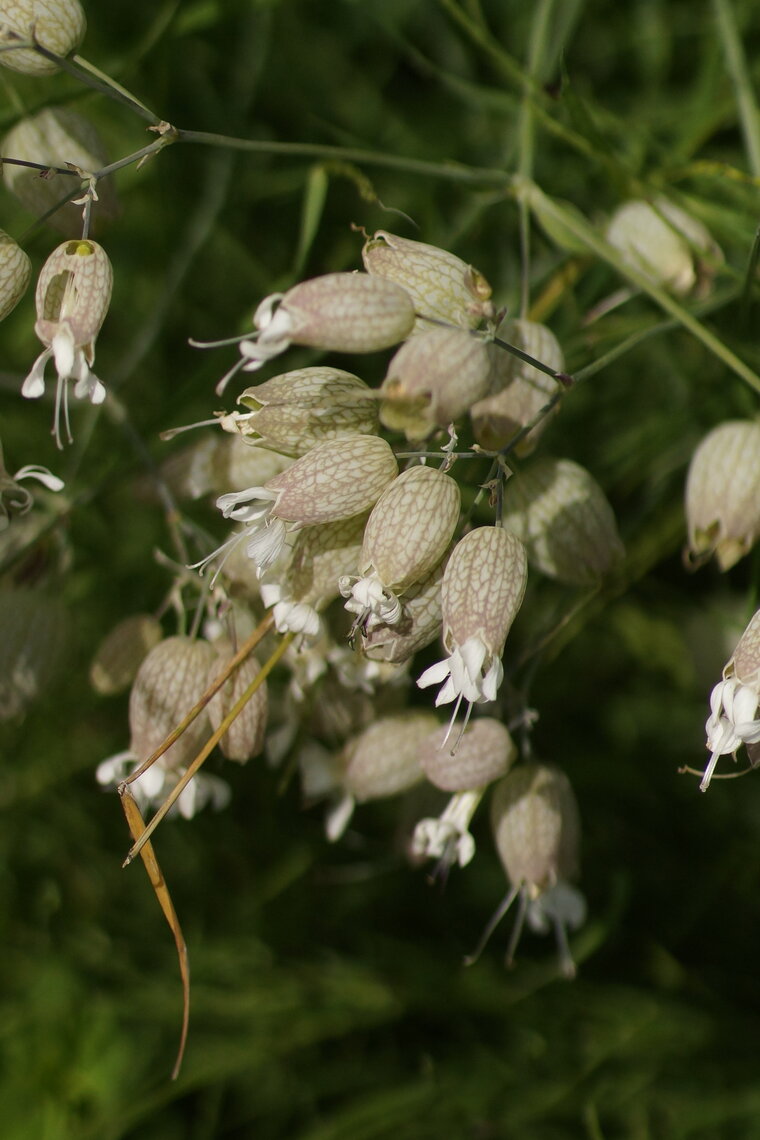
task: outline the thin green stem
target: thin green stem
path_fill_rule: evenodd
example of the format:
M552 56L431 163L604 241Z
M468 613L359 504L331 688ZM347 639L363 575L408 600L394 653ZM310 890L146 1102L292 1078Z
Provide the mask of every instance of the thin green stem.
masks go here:
M729 73L735 90L740 120L750 168L754 177L760 177L760 114L748 70L741 38L737 26L731 0L713 0L713 7Z

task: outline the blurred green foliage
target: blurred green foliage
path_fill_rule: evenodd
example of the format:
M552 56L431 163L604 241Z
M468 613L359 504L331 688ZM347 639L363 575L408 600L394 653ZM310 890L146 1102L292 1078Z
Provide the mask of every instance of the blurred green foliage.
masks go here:
M622 282L598 257L568 254L533 226L527 268L521 253L521 213L509 186L516 171L596 224L622 200L665 190L708 225L727 257L704 324L752 369L760 369L756 288L743 289L757 224L757 176L735 73L727 61L726 19L733 16L753 81L760 81L760 23L752 0L522 3L512 0L201 0L117 0L90 7L83 54L177 126L245 138L373 151L376 163L179 144L117 178L123 213L102 235L115 268L114 302L99 342L97 369L123 408L123 417L75 408L75 446L58 456L48 435L50 406L22 402L18 388L37 352L29 297L4 325L0 412L7 464L46 463L67 481L66 510L4 572L17 586L49 581L73 620L66 669L25 717L2 725L0 784L0 1127L6 1140L361 1140L441 1137L612 1140L750 1140L760 1132L757 848L760 794L755 780L715 785L704 798L679 765L702 766L707 694L756 602L757 553L722 578L711 567L690 578L681 569L683 472L697 440L719 420L756 413L758 394L644 295L588 326L582 317ZM200 353L186 342L244 331L260 298L304 275L358 266L360 241L350 224L398 231L451 249L485 272L500 304L520 308L522 273L577 372L622 344L625 350L573 392L547 435L547 448L586 463L614 502L632 563L626 591L587 604L540 658L528 699L540 710L535 749L569 771L584 815L584 881L591 919L573 942L581 973L573 985L559 980L549 944L526 936L514 973L502 970L497 939L473 969L460 966L506 886L481 819L478 858L438 893L391 848L398 805L364 807L341 847L326 846L318 813L303 813L294 787L281 794L263 762L225 773L235 793L226 814L163 824L156 844L189 944L193 982L190 1045L179 1081L168 1082L179 1027L180 994L172 943L141 869L119 870L128 838L116 798L95 788L96 762L126 745L126 701L89 692L87 666L101 635L126 613L154 608L168 584L150 552L170 549L161 507L140 489L147 469L183 443L161 444L158 432L211 414L214 383L234 358L234 350ZM46 80L1 76L0 129L44 104L75 105L96 122L114 159L146 145L143 122L65 75ZM531 589L514 634L518 652L569 608L566 592ZM38 268L57 239L44 226L30 230L24 244ZM32 220L4 193L1 226L20 239ZM214 512L197 507L197 525L214 529Z

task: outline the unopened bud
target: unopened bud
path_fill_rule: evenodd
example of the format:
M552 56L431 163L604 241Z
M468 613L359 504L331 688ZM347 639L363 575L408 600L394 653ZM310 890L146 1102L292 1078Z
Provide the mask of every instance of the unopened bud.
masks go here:
M350 373L331 367L310 367L285 373L244 391L237 402L252 410L249 414L239 414L234 417L237 429L248 443L273 449L287 455L299 457L324 440L360 434L376 434L378 427L377 407L366 384Z
M4 319L14 309L28 287L31 274L31 263L29 257L9 235L0 229L0 320Z
M367 273L396 281L411 295L418 318L415 326L419 332L430 327L426 317L467 328L474 327L483 319L491 319L494 314L490 286L482 274L453 254L440 248L383 231L377 231L364 245L362 256Z
M500 722L490 717L479 717L471 720L461 738L453 740L447 725L441 726L423 743L420 754L420 762L427 778L439 789L449 792L459 792L484 786L505 775L518 753L508 729Z
M703 293L722 258L722 253L705 227L698 221L663 197L658 197L651 203L641 200L629 201L620 206L607 225L606 239L617 248L626 262L642 273L654 284L663 286L682 296L699 289Z
M505 527L520 538L526 547L530 564L548 576L568 585L592 586L624 558L624 549L618 533L614 514L600 486L584 468L570 460L547 458L539 460L510 479L505 489L502 522Z
M748 553L760 535L760 421L727 421L714 429L703 439L693 454L687 477L685 503L688 532L688 546L684 553L686 564L697 568L714 554L720 569L725 572Z
M84 171L93 173L108 164L104 144L94 126L80 114L67 108L46 108L34 115L22 119L7 135L3 143L3 153L6 157L61 168L68 163ZM3 168L3 176L6 186L37 218L55 207L69 190L73 190L78 184L76 177L49 173L43 177L42 171L6 162ZM82 206L68 202L45 219L49 224L71 238L82 231ZM118 209L117 197L110 176L98 180L95 219L114 217Z
M75 51L84 37L86 29L86 19L79 0L4 0L0 5L0 47L0 65L14 71L29 75L48 75L58 70L58 64L30 48L13 49L14 44L20 42L36 42L49 51L64 57Z

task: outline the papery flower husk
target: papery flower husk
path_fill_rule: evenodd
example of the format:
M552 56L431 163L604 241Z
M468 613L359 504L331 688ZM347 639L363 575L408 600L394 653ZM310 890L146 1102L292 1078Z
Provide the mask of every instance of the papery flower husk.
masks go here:
M131 685L144 658L161 640L163 635L160 622L150 614L134 614L120 621L100 643L90 666L90 682L95 691L103 695L113 695L126 690Z
M379 351L400 343L411 331L415 320L414 306L408 293L394 282L365 274L341 272L328 274L301 282L287 291L281 299L280 306L291 316L292 328L288 336L291 343L337 352L356 353Z
M86 18L79 0L5 0L0 6L0 44L14 42L17 37L25 41L33 37L45 49L63 57L75 51L82 41L86 30ZM59 70L59 65L31 49L0 52L0 65L17 72L35 76L50 75Z
M69 163L87 172L94 172L106 166L108 161L104 145L94 125L77 112L64 107L51 107L20 120L7 134L3 143L3 154L8 157L63 168ZM41 171L7 163L3 167L3 178L7 187L22 204L38 218L53 208L78 183L75 176L52 174L41 177ZM77 237L82 231L82 206L69 201L45 219L47 223L71 239ZM93 226L103 219L112 219L118 215L119 205L112 177L106 176L97 182L97 200L92 211Z
M527 886L530 896L535 897L561 880L567 881L577 877L579 866L580 821L576 800L568 778L557 767L531 762L512 769L494 788L491 803L491 820L495 843L506 874L513 886Z
M592 586L619 564L625 553L618 531L614 513L601 488L588 471L570 460L543 457L512 477L505 488L502 521L504 526L521 539L527 550L530 564L541 572L567 585Z
M467 642L472 636L479 636L493 655L500 655L509 630L522 602L527 580L527 561L524 547L515 535L499 527L479 527L465 535L454 548L447 565L442 584L442 604L444 635L444 645L448 651Z
M697 568L714 555L721 571L727 571L748 553L760 536L760 422L755 420L733 420L719 425L704 437L692 455L686 480L685 506L688 531L688 544L684 552L684 560L688 568Z
M429 244L400 237L385 231L378 231L364 243L362 257L367 273L395 281L411 295L418 317L414 327L417 332L431 328L425 317L472 329L484 319L491 319L494 314L490 286L481 273L450 252Z
M395 625L377 625L362 635L362 653L372 661L400 664L406 663L420 650L428 646L439 636L442 626L441 587L446 564L445 559L420 582L413 585L404 592L401 617Z
M384 397L380 410L380 420L388 429L403 431L409 440L422 440L437 427L446 427L458 419L489 392L492 378L491 346L483 339L461 329L434 328L411 337L396 353L389 364L380 392Z
M279 492L272 514L285 521L296 522L303 526L335 521L365 512L371 508L398 472L397 462L388 443L378 436L359 435L324 442L317 445L266 484L267 489Z
M62 665L71 634L70 622L66 610L57 598L51 597L39 589L4 589L0 590L0 721L21 716L52 684Z
M760 692L760 610L758 610L748 624L735 648L731 658L724 669L723 676L725 680L733 676L743 685L756 688Z
M499 721L489 717L479 717L471 720L462 736L452 732L448 724L441 726L422 743L420 754L420 762L427 779L441 790L454 793L482 787L504 776L517 756L517 749L507 728Z
M418 465L404 471L387 487L372 510L366 526L359 565L360 574L367 575L373 568L384 586L399 591L426 578L443 557L453 536L459 517L461 499L458 485L451 477L434 468Z
M28 287L31 276L31 262L28 256L8 234L0 229L0 321L12 312Z
M342 760L344 767L343 784L358 802L391 796L407 790L423 779L423 773L419 760L419 752L422 742L437 726L436 716L430 712L406 711L379 718L361 733L347 742L342 752Z
M228 759L243 763L260 754L263 750L268 718L268 691L265 679L256 690L220 740L219 746L224 756ZM208 704L207 710L212 729L216 732L224 719L262 669L255 656L249 656L234 672ZM234 654L218 656L208 670L207 684L211 684L218 677L233 658Z
M495 345L491 349L492 367L491 393L470 408L473 433L477 443L486 450L502 450L516 434L530 423L558 391L558 381ZM555 336L545 325L522 319L509 322L499 333L500 337L558 372L564 370L564 354ZM558 404L550 414L546 415L513 450L518 457L524 457L532 452L552 417L560 409Z
M131 735L130 752L141 761L150 756L197 702L207 687L208 673L216 659L216 653L208 642L183 636L166 638L151 650L140 666L130 694L129 717ZM184 768L193 760L210 735L210 723L204 710L162 757L160 763L167 770Z
M238 402L255 413L249 418L241 418L237 425L241 435L251 445L272 449L286 455L300 457L317 444L326 440L361 434L378 434L378 410L369 388L361 379L340 369L318 366L288 372L245 390L238 398Z

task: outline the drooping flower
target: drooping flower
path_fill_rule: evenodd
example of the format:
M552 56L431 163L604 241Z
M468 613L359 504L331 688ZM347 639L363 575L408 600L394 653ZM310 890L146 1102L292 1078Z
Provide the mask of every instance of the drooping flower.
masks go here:
M382 350L400 342L412 329L415 317L413 302L408 293L393 281L360 273L343 272L328 274L301 282L283 294L273 294L262 301L254 315L254 324L258 332L256 339L244 339L240 345L244 371L253 371L294 344L337 352L364 353Z
M11 313L27 289L31 275L31 262L28 256L8 234L0 229L0 321Z
M586 908L583 895L569 883L578 873L580 825L577 804L569 781L562 771L551 765L530 763L512 769L495 788L491 804L492 830L499 855L511 888L490 921L474 954L466 960L470 964L476 960L496 927L514 901L518 900L518 912L507 949L506 962L511 965L525 919L534 930L542 934L553 927L557 939L561 968L566 977L574 977L575 967L567 942L567 928L575 929L585 921Z
M457 483L449 476L434 468L417 465L401 473L385 490L376 503L367 521L359 563L359 576L346 576L339 581L340 592L347 598L346 610L357 615L355 626L366 632L378 624L396 625L402 616L401 596L408 587L425 579L441 560L452 538L459 518L460 494Z
M705 436L692 455L686 482L685 507L688 531L688 545L683 557L687 566L697 568L714 555L720 569L725 572L746 555L760 536L760 421L738 420L723 422Z
M435 706L456 701L452 722L463 699L471 704L494 700L504 674L501 657L508 632L521 605L527 580L527 560L524 546L514 535L499 527L480 527L468 533L455 547L446 566L442 586L443 644L448 656L423 672L417 683L420 688L442 683Z
M568 585L593 586L622 560L625 552L618 531L614 513L601 487L586 469L571 461L546 456L536 460L509 480L504 493L503 525L519 537L525 545L530 565L548 576Z
M654 283L665 287L682 296L695 292L705 292L717 267L723 259L722 252L702 223L660 195L651 202L634 200L622 204L611 218L606 231L606 239L619 250L624 260Z
M711 753L699 789L706 792L721 755L735 756L742 744L753 745L760 742L760 609L748 624L723 672L722 680L714 687L710 699L711 712L706 724L707 747Z
M470 862L475 852L475 843L469 829L472 818L490 783L504 776L516 757L517 750L506 727L494 718L480 717L470 722L461 737L452 744L448 739L450 734L446 726L440 727L423 742L420 754L421 765L428 779L441 790L454 793L439 818L423 818L415 828L412 850L415 855L440 859L444 870L455 861L462 867Z
M206 559L203 565L247 539L247 552L261 572L272 566L283 553L288 535L304 527L347 519L369 510L398 472L397 462L388 443L377 436L363 435L329 440L317 445L262 487L254 487L220 496L216 504L226 517L244 523L244 529Z
M62 447L60 428L62 415L68 441L72 442L68 409L68 383L74 381L74 398L87 398L94 404L102 404L106 394L105 387L90 369L95 360L95 341L109 307L112 285L112 268L108 256L99 244L89 239L65 241L50 255L41 271L36 290L37 319L34 332L46 347L35 362L22 387L22 396L37 399L45 393L44 371L48 360L53 357L58 375L53 432L58 446Z

